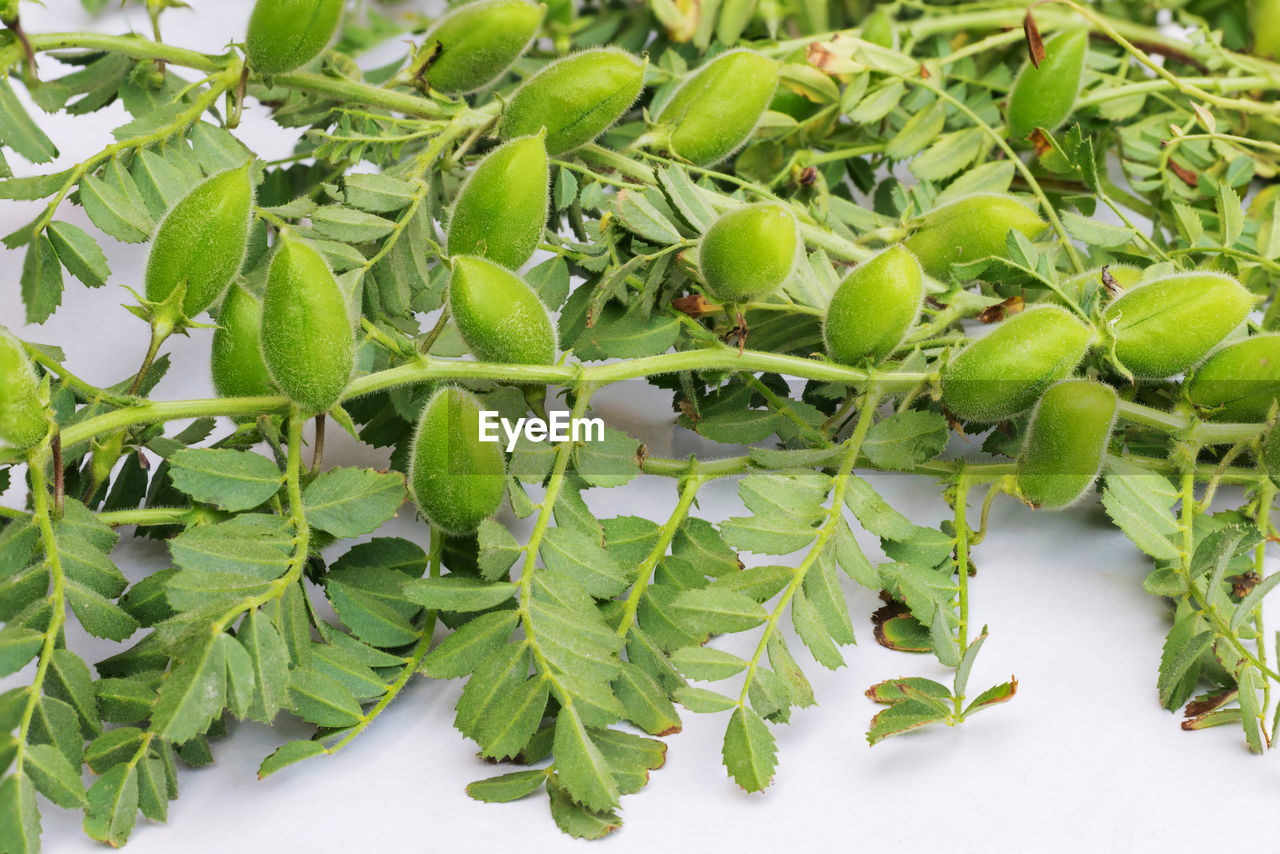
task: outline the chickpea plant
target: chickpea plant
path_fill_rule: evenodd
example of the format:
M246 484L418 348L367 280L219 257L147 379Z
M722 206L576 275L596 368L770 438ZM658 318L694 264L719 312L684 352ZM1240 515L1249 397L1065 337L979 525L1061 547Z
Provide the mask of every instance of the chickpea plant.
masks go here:
M575 837L599 838L620 826L621 799L645 787L688 713L721 716L725 769L748 792L768 788L778 763L774 732L816 701L804 668L844 666L859 627L845 595L852 584L880 594L870 634L886 648L933 656L954 674L948 683L887 673L866 692L881 708L866 732L872 744L932 723L955 724L1015 697L1017 681L969 685L987 631L972 616L990 508L1002 495L1048 511L1094 501L1153 563L1144 588L1170 602L1171 626L1155 676L1158 699L1192 730L1227 724L1262 754L1280 724L1279 675L1260 605L1280 579L1264 567L1280 470L1280 301L1280 112L1275 3L1025 2L653 3L475 0L429 20L397 4L259 0L238 41L211 55L162 40L170 0L148 0L151 34L35 33L22 27L22 3L0 1L0 199L35 203L35 218L2 239L25 258L15 276L27 314L0 330L0 486L24 497L0 513L0 674L15 686L0 695L0 851L40 849L39 793L59 807L83 811L88 836L121 846L142 817L165 821L186 765L206 764L236 721L297 717L316 729L263 758L261 777L346 748L417 678L463 680L454 725L503 770L466 787L472 798L499 803L542 793L556 826ZM643 381L668 396L676 428L748 451L668 460L611 426L599 441L481 442L481 418L545 417L549 395L585 420L600 388ZM149 352L137 372L100 387L74 373L39 327L82 287L120 287ZM26 104L79 116L118 102L130 116L97 154L54 172L58 148ZM214 399L157 400L171 335L210 325ZM859 472L903 471L940 482L948 520L925 527L890 505ZM670 479L673 501L657 518L595 516L586 498L642 477ZM267 163L237 138L238 121L251 109L304 133L292 157ZM121 533L164 540L171 562L131 585L111 558ZM390 471L325 464L326 428L390 452ZM145 282L119 281L99 244L103 237L148 247ZM699 514L700 489L736 477L745 514L715 521ZM120 650L90 662L68 642L68 620ZM422 525L419 539L374 536L406 503ZM368 49L409 42L395 63L372 68ZM1155 25L1159 6L1190 34L1176 39Z

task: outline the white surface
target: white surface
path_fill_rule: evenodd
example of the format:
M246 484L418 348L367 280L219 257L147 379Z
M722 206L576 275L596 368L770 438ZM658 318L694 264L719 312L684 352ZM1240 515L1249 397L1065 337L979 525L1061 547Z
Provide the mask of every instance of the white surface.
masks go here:
M1185 851L1215 843L1235 817L1271 815L1280 792L1277 757L1250 757L1235 727L1188 734L1155 701L1155 676L1167 618L1165 604L1140 590L1149 563L1091 506L1063 514L1033 513L1005 498L994 507L991 536L974 553L980 574L972 582L973 624L992 628L971 680L971 694L1017 674L1019 696L955 729L933 728L869 748L862 735L877 707L862 694L875 681L901 675L950 676L930 657L893 653L874 644L868 618L879 603L872 594L846 583L861 646L845 650L850 666L832 673L812 662L796 640L791 645L814 685L819 706L794 712L791 726L774 727L781 762L771 790L748 797L726 778L719 756L725 717L684 714L685 731L668 739L668 761L640 794L623 799L624 829L597 845L610 852L811 850L982 851ZM587 850L554 829L542 794L508 806L475 803L462 792L466 782L505 770L483 762L450 722L462 681L432 682L418 678L370 730L336 757L313 759L257 783L257 763L286 738L306 737L308 729L282 715L277 729L242 724L216 746L213 767L180 771L181 794L165 827L141 820L128 849L133 852L310 851L369 850ZM17 279L22 255L0 248L0 321L30 339L66 348L72 368L94 383L116 382L134 370L147 343L141 323L117 306L129 298L121 285L139 282L146 251L101 238L114 270L110 285L93 292L68 278L63 308L44 327L23 327ZM166 37L179 44L216 50L242 28L250 3L224 0L166 14ZM599 515L638 514L664 520L674 502L673 485L666 479L643 479L623 489L588 496ZM175 368L155 394L168 399L207 396L207 330L174 341ZM115 108L87 118L41 117L69 163L98 149L122 114ZM603 411L610 423L633 428L660 454L673 439L659 408L617 393ZM923 523L936 523L944 509L934 482L882 475L873 481L895 505ZM80 833L80 815L42 802L46 851L102 851ZM32 32L83 27L74 0L51 0L48 9L24 3L24 19ZM238 135L266 158L287 155L293 138L274 129L251 108ZM167 565L162 546L126 540L114 557L132 580ZM704 489L699 514L716 521L740 511L732 480ZM334 429L329 464L378 460ZM36 203L0 204L0 234L33 216ZM425 532L407 510L382 533L425 542ZM70 643L91 662L112 648L75 629ZM99 23L105 29L145 28L143 14L133 8ZM740 651L759 637L753 632L718 642ZM87 226L81 211L66 205L59 216ZM0 690L30 676L29 671L0 682Z

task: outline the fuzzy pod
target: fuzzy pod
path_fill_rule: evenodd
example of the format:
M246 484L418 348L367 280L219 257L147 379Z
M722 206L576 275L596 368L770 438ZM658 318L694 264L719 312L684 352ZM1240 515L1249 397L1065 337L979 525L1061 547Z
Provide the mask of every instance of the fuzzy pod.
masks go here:
M480 255L511 269L517 269L533 255L546 225L548 206L549 164L543 133L513 139L490 152L477 166L460 190L450 221L447 246L450 255Z
M426 34L419 56L428 64L424 77L432 89L449 94L461 94L478 90L498 78L525 52L541 26L547 7L522 0L478 0L452 9Z
M942 369L940 380L943 405L961 420L983 423L1002 421L1031 408L1050 385L1069 376L1083 358L1093 336L1092 330L1065 308L1046 305L1034 307L1003 322L988 335L971 343Z
M847 364L856 364L868 359L878 362L893 352L902 342L919 315L924 294L922 269L916 258L900 244L889 248L859 266L842 282L833 295L823 321L823 334L827 353L836 361Z
M1092 380L1074 379L1056 383L1047 390L1031 416L1023 447L1017 459L1016 482L1019 496L1033 507L1052 509L1066 507L1082 497L1098 476L1115 419L1118 400L1114 388Z
M777 62L751 50L739 49L722 54L703 66L679 87L656 116L656 123L672 126L669 145L674 154L697 165L708 166L723 160L745 143L754 130L771 101L778 84L779 70Z
M1088 44L1088 32L1082 28L1054 34L1044 45L1045 55L1038 68L1028 60L1018 76L1010 93L1006 114L1009 135L1014 139L1025 140L1039 127L1051 131L1057 129L1071 115L1082 83Z
M40 443L48 433L51 418L41 400L38 378L21 342L0 326L0 443L23 451Z
M945 279L953 263L972 261L990 256L1004 257L1007 251L1006 239L1010 230L1015 230L1032 239L1040 235L1047 226L1037 213L1009 196L997 194L974 194L957 200L931 211L923 216L916 231L904 241L905 246L916 256L925 271L934 278Z
M699 266L709 294L719 302L731 303L772 292L782 285L795 269L800 243L798 224L790 210L778 203L757 203L736 208L720 216L706 231L699 252Z
M1206 417L1221 421L1243 422L1260 421L1266 418L1272 405L1280 395L1280 333L1251 337L1231 344L1214 353L1196 369L1185 385L1186 396Z
M211 354L211 372L214 387L218 395L225 397L254 396L266 396L276 393L263 358L260 338L261 330L262 307L259 299L239 284L232 286L224 297L212 341Z
M496 513L504 497L505 483L505 459L499 443L480 441L480 402L470 393L452 386L442 388L433 395L424 408L411 447L408 478L414 501L422 514L434 525L451 534L463 535L474 531L482 521Z
M354 334L346 298L323 257L311 245L286 235L281 240L269 268L262 307L261 340L263 358L275 386L295 403L313 412L324 412L336 404L349 383L354 363Z
M591 142L612 125L632 106L643 88L645 63L628 52L614 48L599 48L573 54L551 63L528 79L513 95L506 105L498 129L499 136L505 139L534 134L545 127L547 152L554 156Z
M487 259L475 256L457 256L452 259L453 265L448 297L451 314L462 338L475 356L482 361L502 363L547 365L555 362L557 336L554 323L545 306L531 287L515 273Z
M1246 318L1256 301L1255 297L1234 278L1225 274L1209 272L1193 272L1166 277L1132 289L1108 305L1104 318L1114 337L1115 353L1120 363L1136 377L1153 379L1173 376L1189 369L1201 360Z
M164 302L180 284L185 283L182 311L189 319L206 310L220 297L239 270L246 253L253 193L249 172L252 160L245 165L216 174L199 184L173 206L159 226L150 249L144 280L146 299L156 303Z
M249 21L246 43L246 54L249 67L262 74L282 74L296 69L316 58L333 39L342 16L344 5L343 0L257 0Z
M1253 53L1258 56L1270 59L1280 58L1280 0L1252 0L1249 17L1250 28L1253 44Z

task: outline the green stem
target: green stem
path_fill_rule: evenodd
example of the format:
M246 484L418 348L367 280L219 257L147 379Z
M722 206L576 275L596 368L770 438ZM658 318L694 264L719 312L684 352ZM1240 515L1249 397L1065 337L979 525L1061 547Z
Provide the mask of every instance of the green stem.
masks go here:
M241 614L255 609L283 595L286 590L300 579L308 558L310 545L310 529L306 517L301 493L302 457L302 430L305 419L298 407L293 406L289 415L287 431L287 459L285 477L290 519L294 532L294 547L286 572L260 594L242 600L234 605L211 625L211 633L218 634L222 632Z
M373 723L379 716L398 696L416 672L430 647L438 616L436 610L426 612L420 637L395 680L391 683L375 705L361 715L359 722L346 731L341 739L326 749L326 754L331 755L342 749ZM431 526L430 539L429 576L435 578L440 576L444 535L439 528Z
M219 72L234 63L234 54L213 55L200 53L132 35L110 35L80 32L76 33L50 33L27 35L33 49L39 52L80 49L113 53L139 60L161 61L167 64L182 66L209 73Z
M955 545L955 563L957 574L958 604L958 616L957 639L962 660L968 649L969 601L969 555L971 531L967 522L967 508L968 492L971 485L963 468L956 480L954 505ZM954 697L956 717L961 717L963 708L963 696L958 695Z
M1191 564L1194 551L1194 522L1199 508L1195 498L1196 477L1194 471L1188 470L1180 476L1180 489L1182 542L1179 551L1178 571L1186 588L1191 605L1212 624L1216 635L1226 640L1242 658L1248 661L1269 679L1280 682L1280 675L1270 668L1252 651L1246 648L1236 633L1230 629L1229 624L1210 601L1208 591L1202 597L1191 575ZM1188 459L1194 459L1199 449L1192 445L1188 450Z
M63 625L66 619L65 578L51 517L48 487L45 476L45 466L49 452L48 440L31 451L28 458L29 475L32 487L33 515L37 525L51 576L51 589L48 597L53 605L49 623L45 630L35 675L28 689L29 694L18 726L17 747L13 765L15 775L21 776L29 730Z
M843 505L849 477L859 456L862 444L873 421L876 408L885 390L873 383L862 396L860 413L853 432L845 444L845 451L835 477L828 512L813 544L794 574L768 618L760 640L749 663L737 706L742 707L748 699L749 691L772 636L776 631L783 613L801 587L808 572L823 552L843 519Z
M573 439L567 439L558 446L553 467L542 502L538 505L537 520L525 548L525 557L517 584L519 595L517 612L525 634L525 642L533 656L537 672L548 681L559 702L568 710L573 711L574 701L555 674L539 644L531 612L533 597L533 581L536 574L539 549L553 516L554 508L564 484L568 465L574 445ZM585 415L594 388L589 385L579 386L571 417L571 423Z
M696 461L690 461L687 466L688 476L682 487L677 505L666 522L658 532L658 538L653 547L638 567L637 577L628 597L617 630L619 636L626 637L632 627L640 603L649 585L654 568L665 554L672 540L684 522L700 488L709 479L702 474Z
M142 527L181 524L185 523L192 513L192 508L147 508L104 512L97 514L98 521L111 527L135 526Z

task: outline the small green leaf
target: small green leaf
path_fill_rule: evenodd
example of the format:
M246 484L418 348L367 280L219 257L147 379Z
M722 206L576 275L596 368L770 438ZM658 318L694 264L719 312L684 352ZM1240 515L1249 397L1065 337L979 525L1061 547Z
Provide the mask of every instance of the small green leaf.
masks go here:
M20 276L20 286L28 323L42 323L53 314L61 303L63 288L61 266L51 240L45 234L38 234L30 244L26 253Z
M438 679L455 678L470 674L490 655L504 645L517 625L518 615L514 610L483 614L471 620L445 639L423 659L420 669L425 675Z
M707 588L682 592L676 599L674 606L688 624L697 631L713 633L736 632L752 628L764 622L769 616L760 605L748 596L731 590Z
M86 797L79 770L73 766L58 749L50 745L30 745L24 755L24 770L29 773L38 791L59 806L70 809L78 808L86 805Z
M310 484L302 494L308 522L313 526L343 539L374 532L397 513L406 496L403 476L397 472L384 473L360 468L340 468L323 473Z
M0 849L10 854L37 854L40 850L41 824L35 789L29 777L10 775L0 781Z
M320 742L305 740L289 741L278 748L263 760L258 771L258 778L263 779L288 766L326 752L325 748Z
M547 771L542 769L535 769L514 772L473 782L466 787L467 794L476 800L492 803L506 803L528 796L544 785L547 779Z
M487 583L470 577L450 576L409 580L403 586L406 598L430 610L449 611L462 613L487 610L509 600L515 595L516 585L506 582Z
M283 482L282 474L273 461L258 454L234 450L185 448L169 457L171 481L175 487L203 503L213 504L225 510L234 511L249 510L266 502L278 491Z
M49 224L46 231L59 260L68 271L88 287L95 288L105 285L111 273L107 259L97 242L83 230L67 222L55 221Z
M12 626L0 630L0 676L7 676L18 671L30 661L40 649L44 640L43 633L29 629Z
M728 652L705 646L694 646L676 650L671 656L673 664L688 678L706 681L717 681L729 678L746 669L748 663L741 658Z
M558 778L554 776L547 781L547 789L550 801L550 811L553 819L560 830L573 838L593 840L601 838L622 826L621 819L611 810L593 810L575 801L568 791L556 783Z
M1193 666L1199 662L1201 656L1213 646L1214 636L1213 631L1205 630L1187 639L1175 647L1162 659L1157 688L1161 704L1166 708L1173 709L1179 706L1185 690L1185 681Z
M594 811L600 812L610 810L618 805L619 793L606 760L591 738L574 707L561 708L556 724L554 744L555 764L558 781L573 800Z
M26 159L34 163L43 163L51 161L59 156L58 148L31 118L17 97L7 75L0 78L0 144L8 147Z
M83 825L84 832L92 838L119 847L128 841L136 822L139 803L139 797L136 767L127 763L114 766L90 787Z
M776 742L764 721L753 709L739 705L731 715L725 734L722 752L723 762L733 779L744 789L749 792L763 791L771 782L776 768Z
M224 634L191 645L179 658L168 678L161 686L152 717L152 729L163 738L174 743L181 743L203 733L226 705L226 648L224 644L235 641Z
M714 713L734 708L737 704L735 700L717 692L692 686L683 686L674 692L673 699L693 711L699 713Z
M299 669L293 672L289 690L294 712L307 721L322 726L337 728L352 726L359 722L362 712L358 702L348 689L334 678L314 670Z

